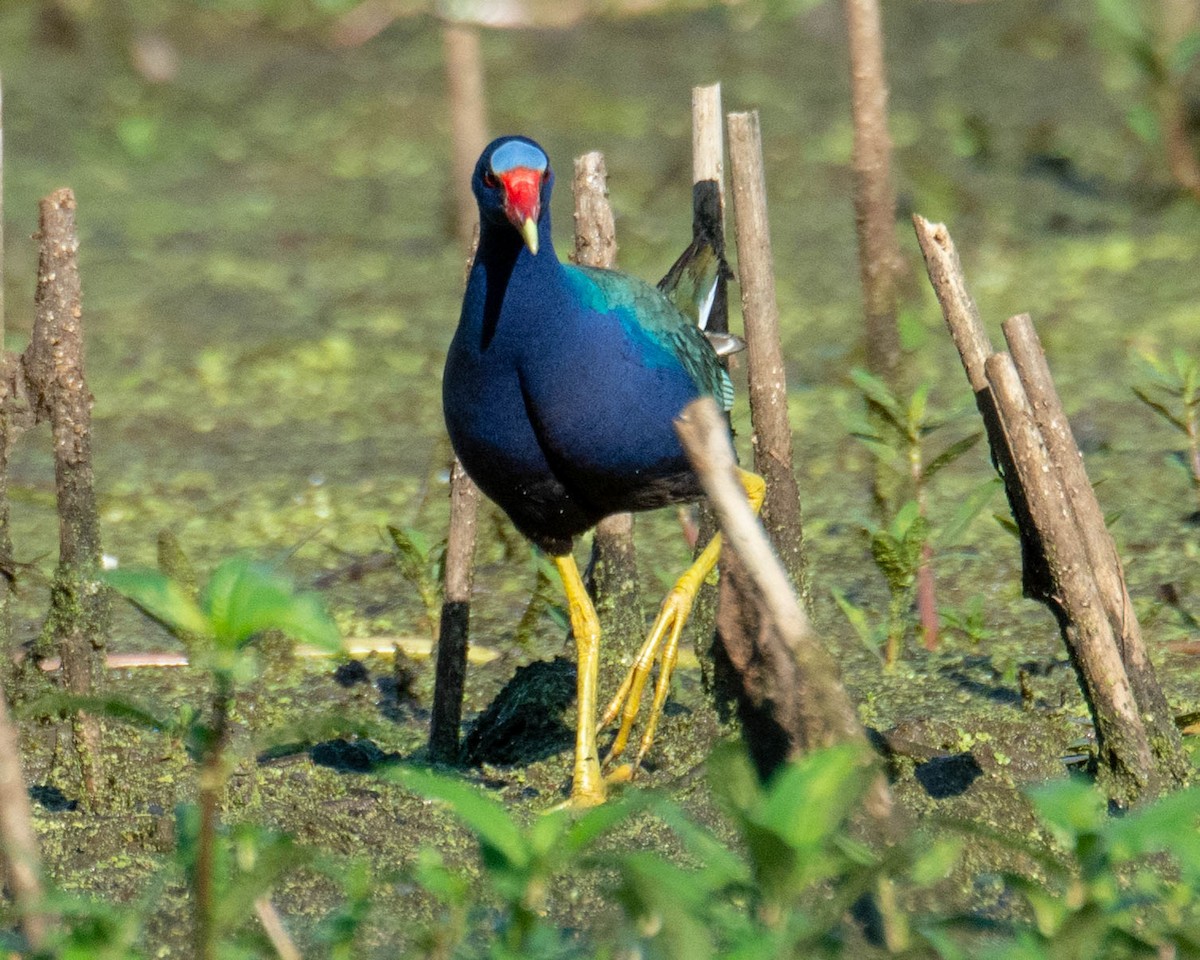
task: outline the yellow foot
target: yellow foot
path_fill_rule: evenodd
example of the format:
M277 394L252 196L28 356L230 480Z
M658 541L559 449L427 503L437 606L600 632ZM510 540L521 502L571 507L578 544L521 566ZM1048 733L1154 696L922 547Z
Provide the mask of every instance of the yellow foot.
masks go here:
M669 692L671 678L677 658L681 633L690 612L703 575L694 576L694 566L679 582L665 600L647 639L619 690L600 721L600 727L606 726L620 716L621 720L616 736L603 762L606 766L622 755L626 748L641 705L642 696L656 660L662 660L651 706L636 754L623 779L632 779L652 744L655 731Z

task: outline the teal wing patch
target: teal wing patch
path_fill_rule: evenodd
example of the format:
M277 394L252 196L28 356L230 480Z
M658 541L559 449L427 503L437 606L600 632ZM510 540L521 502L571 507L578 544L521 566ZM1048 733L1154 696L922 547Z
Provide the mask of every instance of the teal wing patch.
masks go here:
M735 402L732 382L704 334L682 311L656 288L636 278L612 271L582 266L565 266L568 275L591 308L606 312L615 312L650 341L674 355L700 390L713 396L724 411L730 410Z

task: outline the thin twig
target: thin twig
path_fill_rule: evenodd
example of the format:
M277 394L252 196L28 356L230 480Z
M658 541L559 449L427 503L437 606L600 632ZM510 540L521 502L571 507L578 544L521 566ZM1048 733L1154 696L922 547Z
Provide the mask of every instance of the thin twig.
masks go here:
M263 929L275 950L280 960L302 960L302 956L288 932L278 911L268 896L262 896L255 900L255 910Z

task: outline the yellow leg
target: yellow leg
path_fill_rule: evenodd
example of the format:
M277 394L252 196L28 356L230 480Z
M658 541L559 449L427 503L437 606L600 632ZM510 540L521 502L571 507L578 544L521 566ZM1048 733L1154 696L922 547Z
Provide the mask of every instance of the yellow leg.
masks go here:
M562 580L567 599L569 616L577 646L577 714L576 745L570 805L580 807L593 806L605 800L605 784L601 775L596 738L597 685L599 662L600 624L573 557L556 555L553 560Z
M717 534L678 581L665 599L646 641L616 695L606 710L599 726L606 726L621 715L621 722L605 762L610 762L621 755L627 745L654 662L661 655L661 664L650 711L637 753L632 764L613 773L613 780L633 777L649 749L669 691L670 678L676 662L680 636L701 585L715 566L720 555L721 537ZM765 495L765 484L761 477L748 471L739 470L751 507L758 513Z

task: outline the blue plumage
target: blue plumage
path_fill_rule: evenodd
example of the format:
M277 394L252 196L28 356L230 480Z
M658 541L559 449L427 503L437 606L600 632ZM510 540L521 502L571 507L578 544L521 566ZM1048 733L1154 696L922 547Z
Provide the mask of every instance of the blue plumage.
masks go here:
M481 216L480 243L466 291L459 326L448 353L443 388L444 411L452 443L467 472L531 540L555 556L569 552L572 538L610 513L656 507L697 498L701 491L674 432L673 420L692 399L710 393L727 409L732 403L732 386L704 335L657 289L625 274L560 264L552 244L549 203L554 178L544 151L530 139L509 137L494 141L481 156L472 181Z

